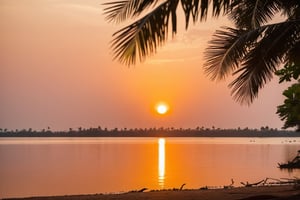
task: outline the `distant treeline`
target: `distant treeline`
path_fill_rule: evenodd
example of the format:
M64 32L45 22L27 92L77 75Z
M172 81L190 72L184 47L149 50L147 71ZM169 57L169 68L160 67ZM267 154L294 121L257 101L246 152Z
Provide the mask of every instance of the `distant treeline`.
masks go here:
M36 131L31 129L25 130L20 130L10 131L6 129L0 129L0 137L300 137L300 132L278 130L274 129L270 129L267 127L262 127L260 130L256 129L247 129L249 128L241 129L228 129L202 128L198 127L194 129L186 129L164 128L132 129L117 129L117 128L109 130L106 128L102 129L102 127L85 129L81 128L74 130L70 128L69 131L52 131L48 126L48 130L44 129L40 131Z

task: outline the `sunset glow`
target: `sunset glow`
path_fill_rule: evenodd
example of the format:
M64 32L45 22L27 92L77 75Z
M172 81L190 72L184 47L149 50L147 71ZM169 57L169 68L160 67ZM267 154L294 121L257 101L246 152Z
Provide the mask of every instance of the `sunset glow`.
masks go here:
M162 115L167 113L168 109L169 109L167 105L163 103L162 103L158 104L158 106L156 108L157 113Z
M207 127L230 128L242 127L259 128L264 125L275 128L282 128L282 122L275 113L276 107L283 102L281 92L287 87L276 80L266 86L257 99L251 107L243 107L235 102L232 98L226 82L215 83L205 76L203 69L204 58L202 53L215 30L222 26L231 26L226 18L210 19L206 22L197 23L186 31L184 24L184 13L178 12L178 34L174 37L170 37L168 42L157 50L156 54L148 58L143 62L129 68L113 60L113 56L110 49L112 34L123 26L109 24L103 15L104 3L109 0L44 1L34 0L22 1L11 0L1 1L0 10L1 15L0 50L0 58L1 70L0 127L9 130L36 129L67 130L78 127L87 128L91 127L124 128L148 128L160 126L167 127L182 127L187 128L201 126ZM166 105L158 105L159 101L164 101ZM235 118L228 117L228 112Z
M267 197L274 199L296 199L300 191L292 186L299 182L300 172L300 132L292 127L298 126L298 88L297 65L300 49L299 41L300 1L196 1L96 0L0 0L0 164L0 199L71 199L75 200L90 199L116 199L120 200L147 199L159 200L166 199L184 200L203 199L243 200Z

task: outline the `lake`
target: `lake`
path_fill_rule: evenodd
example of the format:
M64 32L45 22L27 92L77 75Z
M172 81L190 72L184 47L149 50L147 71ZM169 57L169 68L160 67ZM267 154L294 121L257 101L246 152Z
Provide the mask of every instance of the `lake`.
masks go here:
M300 138L0 138L0 198L7 197L16 197L81 194L108 193L117 193L125 191L141 189L145 187L150 189L161 189L178 188L185 182L185 188L195 189L205 186L218 186L229 185L234 180L234 186L241 186L240 182L256 182L266 178L300 178L300 170L287 171L277 168L277 163L286 162L294 157L300 149Z

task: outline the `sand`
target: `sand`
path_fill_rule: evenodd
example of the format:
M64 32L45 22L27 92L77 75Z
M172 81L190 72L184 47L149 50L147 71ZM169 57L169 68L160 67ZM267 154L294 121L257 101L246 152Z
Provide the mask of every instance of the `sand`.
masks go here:
M170 191L138 192L133 192L118 194L105 194L83 195L58 196L44 197L19 198L19 200L23 199L30 200L72 200L135 200L139 199L148 200L200 200L276 200L300 200L300 188L297 189L293 186L263 186L259 187L246 187L226 189L195 190Z

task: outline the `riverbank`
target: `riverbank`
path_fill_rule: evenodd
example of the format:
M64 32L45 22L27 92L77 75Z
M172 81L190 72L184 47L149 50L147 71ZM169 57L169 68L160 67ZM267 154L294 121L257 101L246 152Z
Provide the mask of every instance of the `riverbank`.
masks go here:
M266 200L264 199L273 200L300 200L300 189L290 185L288 186L271 186L249 187L245 187L226 189L193 190L172 191L166 190L161 191L141 192L131 192L119 194L104 194L82 195L59 196L43 197L18 198L14 199L23 200L88 200L135 200L139 199L154 200L163 200L167 199L178 200L197 200L195 199L204 200Z

